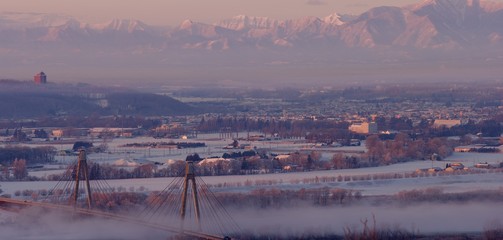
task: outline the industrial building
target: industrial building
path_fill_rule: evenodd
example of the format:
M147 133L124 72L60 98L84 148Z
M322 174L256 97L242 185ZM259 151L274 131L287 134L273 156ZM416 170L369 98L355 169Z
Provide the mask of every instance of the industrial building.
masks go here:
M47 82L47 75L43 72L41 72L37 74L34 77L34 83L39 84L46 84Z

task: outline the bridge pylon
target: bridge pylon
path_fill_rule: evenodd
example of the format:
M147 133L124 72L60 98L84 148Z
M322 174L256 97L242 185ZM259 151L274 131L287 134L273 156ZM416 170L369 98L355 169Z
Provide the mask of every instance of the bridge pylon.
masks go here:
M92 196L91 194L89 170L87 163L87 159L85 150L81 149L79 152L78 161L74 174L71 174L74 176L75 186L72 196L70 199L70 204L74 206L76 209L79 196L79 187L81 178L85 181L85 185L87 198L87 205L90 210L92 207Z
M182 194L182 203L180 212L181 222L181 229L183 233L186 212L187 206L187 198L189 186L189 183L192 188L192 192L191 190L193 201L195 214L195 218L198 230L201 230L200 216L200 212L198 196L197 186L195 178L194 161L188 161L186 162L184 182Z

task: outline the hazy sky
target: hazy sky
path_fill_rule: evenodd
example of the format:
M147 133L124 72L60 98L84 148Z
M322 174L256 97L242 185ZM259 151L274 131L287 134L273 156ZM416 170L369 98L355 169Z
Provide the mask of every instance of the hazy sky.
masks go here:
M385 5L402 6L422 1L420 0L85 0L0 0L0 11L11 12L22 12L55 13L73 16L86 22L93 23L103 22L115 18L127 19L131 18L141 20L149 24L174 26L180 24L185 18L208 23L212 23L222 19L242 14L254 16L263 16L281 19L289 19L304 16L310 16L323 17L335 12L358 14L363 12L372 7Z

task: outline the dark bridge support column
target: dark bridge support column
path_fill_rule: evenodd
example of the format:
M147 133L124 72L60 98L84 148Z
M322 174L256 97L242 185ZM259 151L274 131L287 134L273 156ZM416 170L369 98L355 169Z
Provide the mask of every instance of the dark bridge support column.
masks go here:
M190 161L186 163L185 174L184 186L182 196L182 205L180 214L181 218L181 229L183 233L184 228L184 224L186 212L187 202L187 197L189 185L189 181L191 181L192 185L192 194L196 220L196 224L197 224L199 230L201 230L200 217L200 213L198 197L197 186L195 179L194 164L194 162Z
M75 172L75 186L73 194L72 202L75 208L76 206L77 208L77 203L79 195L79 189L81 174L82 174L85 181L86 192L87 196L87 204L89 209L93 208L92 207L92 199L90 186L89 179L88 167L87 162L85 150L80 150L78 160L77 166Z

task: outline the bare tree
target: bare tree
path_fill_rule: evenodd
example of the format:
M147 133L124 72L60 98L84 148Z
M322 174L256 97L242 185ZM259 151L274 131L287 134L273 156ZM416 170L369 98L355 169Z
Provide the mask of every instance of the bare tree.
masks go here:
M26 166L26 160L22 159L15 159L13 163L12 164L14 178L20 180L25 178L29 175L28 174Z

